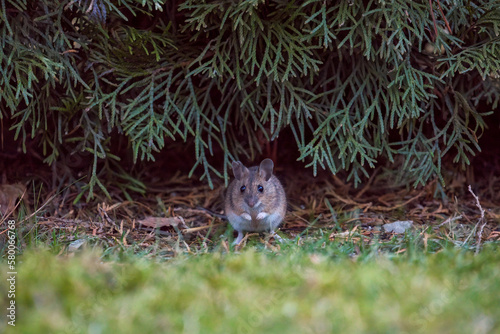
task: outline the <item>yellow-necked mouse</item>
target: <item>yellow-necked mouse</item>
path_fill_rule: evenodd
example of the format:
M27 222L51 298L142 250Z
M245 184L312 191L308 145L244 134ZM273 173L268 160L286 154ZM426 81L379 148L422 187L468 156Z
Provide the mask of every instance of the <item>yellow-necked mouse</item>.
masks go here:
M280 182L273 174L274 162L270 159L264 159L260 165L248 168L238 161L232 163L232 167L235 178L230 184L227 191L225 202L225 212L228 219L235 230L238 231L238 236L233 244L239 244L243 238L243 231L255 232L270 231L272 234L285 217L287 205L285 192Z

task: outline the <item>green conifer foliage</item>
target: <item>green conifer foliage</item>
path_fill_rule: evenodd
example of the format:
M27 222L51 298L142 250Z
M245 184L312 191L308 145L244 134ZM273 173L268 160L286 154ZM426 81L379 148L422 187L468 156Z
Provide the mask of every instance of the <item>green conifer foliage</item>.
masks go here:
M318 167L332 171L347 170L357 184L381 158L395 163L416 186L441 177L441 160L448 155L464 166L479 149L478 140L486 126L485 117L498 109L500 97L500 6L498 1L401 1L363 1L199 0L177 1L155 0L0 0L0 116L12 120L10 131L23 148L27 138L39 139L45 161L50 164L73 152L88 151L93 158L89 165L89 176L82 192L92 196L95 185L107 194L104 180L112 179L123 190L143 191L143 185L129 176L111 149L115 132L128 138L135 160L154 160L154 154L176 141L193 141L196 162L192 170L200 169L210 185L213 175L227 179L229 162L234 159L253 159L261 149L262 141L255 136L256 131L270 141L275 140L283 129L291 129L298 148L297 157L316 172ZM221 174L214 166L214 150L223 151L225 169Z

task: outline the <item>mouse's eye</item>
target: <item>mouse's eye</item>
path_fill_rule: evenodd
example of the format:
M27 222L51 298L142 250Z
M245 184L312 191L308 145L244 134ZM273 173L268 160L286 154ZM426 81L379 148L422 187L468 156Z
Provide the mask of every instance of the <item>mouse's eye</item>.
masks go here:
M240 189L240 190L242 193L246 190L246 186L244 184Z
M264 189L262 185L258 185L257 190L258 188L258 191L262 193Z

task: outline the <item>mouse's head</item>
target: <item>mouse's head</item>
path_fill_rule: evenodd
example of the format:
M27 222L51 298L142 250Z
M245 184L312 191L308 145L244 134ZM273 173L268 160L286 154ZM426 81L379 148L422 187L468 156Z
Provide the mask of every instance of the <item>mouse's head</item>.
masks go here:
M235 178L235 184L232 188L232 193L231 195L233 203L243 209L252 211L257 210L264 204L266 204L273 200L277 195L275 182L279 182L272 175L274 164L271 159L264 159L259 166L248 168L243 165L240 161L233 162L232 165Z

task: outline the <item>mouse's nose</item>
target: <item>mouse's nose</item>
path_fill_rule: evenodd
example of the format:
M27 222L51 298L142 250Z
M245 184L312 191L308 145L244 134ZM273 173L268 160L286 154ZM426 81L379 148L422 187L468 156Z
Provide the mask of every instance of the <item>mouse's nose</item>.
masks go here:
M252 197L253 198L249 198L247 201L248 206L249 204L249 207L253 208L256 204L257 203L257 199Z

